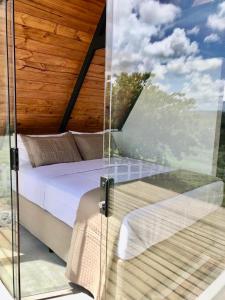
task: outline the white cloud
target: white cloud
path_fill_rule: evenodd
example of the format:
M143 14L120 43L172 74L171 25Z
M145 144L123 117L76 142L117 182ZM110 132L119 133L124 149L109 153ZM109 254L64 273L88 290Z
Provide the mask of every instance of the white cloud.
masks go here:
M176 28L171 35L167 37L161 41L150 43L145 47L144 51L146 55L149 55L162 58L174 58L182 56L187 56L196 54L198 51L198 44L195 42L191 42L189 38L188 39L186 35L184 29Z
M225 1L224 1L218 5L217 12L216 14L213 14L208 17L207 24L211 29L220 31L224 31L225 29Z
M169 23L174 21L177 16L179 16L181 11L180 8L172 4L161 4L160 2L153 0L149 0L141 3L140 6L139 11L141 20L149 24L156 25L164 24Z
M197 35L199 33L200 29L198 26L194 26L196 27L191 28L193 29L187 30L187 34L190 35Z
M162 32L161 27L162 24L170 23L172 21L178 16L181 9L172 4L161 4L160 2L152 0L124 0L121 6L121 0L115 0L113 5L114 9L114 14L116 17L112 31L114 33L113 38L113 63L114 71L117 72L146 71L150 71L153 63L149 61L149 55L147 58L143 50L149 44L153 36L159 36L160 32ZM154 18L148 19L148 17L145 13L145 8L148 12L149 8L154 8ZM140 14L138 18L134 10Z
M114 6L116 18L113 26L113 72L118 74L121 72L153 72L155 76L152 82L168 93L179 92L183 92L188 97L194 98L199 107L204 107L205 103L209 103L209 106L214 107L218 101L221 89L221 80L219 79L221 75L222 59L218 58L211 58L205 59L201 57L199 52L198 43L190 39L189 34L194 38L199 32L200 28L196 26L186 31L181 28L176 28L168 37L160 36L160 34L167 23L173 22L180 14L180 9L171 4L163 4L159 1L147 0L123 0L123 5L121 5L121 0L114 0ZM225 1L218 6L217 13L213 15L208 19L208 23L216 28L215 24L209 23L216 17L221 19L223 15L223 4L225 12ZM205 38L205 42L215 41L218 36L214 33ZM207 1L195 1L196 5L202 4ZM158 40L153 42L156 35ZM139 16L134 11L134 7Z
M126 18L130 16L132 12L133 4L131 0L123 0L123 5L121 5L120 1L116 0L112 2L114 3L113 4L112 7L114 11L114 15L116 15L120 17L121 18ZM119 15L118 13L119 11ZM118 19L117 20L118 22Z
M220 68L222 64L222 59L216 58L202 59L204 58L198 57L191 57L186 59L182 57L175 60L171 60L167 65L167 70L168 72L172 72L178 74L190 74L194 72L208 72Z
M129 17L124 18L120 18L119 22L114 25L114 32L115 34L113 38L113 65L116 73L121 71L126 72L141 70L144 58L142 54L142 50L149 42L150 38L158 33L159 28L155 26L140 22L134 14L130 14Z
M168 72L167 67L166 65L156 64L153 69L153 73L155 77L156 80L162 80L164 79L167 72Z
M193 6L196 6L204 4L215 1L213 0L195 0L193 4Z
M166 64L162 65L158 63L158 64L154 65L154 67L152 71L154 73L155 77L155 81L161 81L172 76L184 76L196 73L202 73L206 72L210 73L214 71L220 70L222 65L222 59L218 58L214 58L204 59L201 57L191 57L185 58L184 56L182 57L171 60Z
M218 34L213 33L205 37L204 42L208 43L212 43L217 42L220 40L220 36L219 38Z
M190 76L185 82L183 89L180 91L183 93L188 97L195 99L199 107L202 107L202 105L207 105L212 108L217 108L216 106L218 103L219 97L220 99L223 97L223 93L224 83L223 81L219 79L215 80L208 74L200 75L202 74L196 73Z
M182 57L171 60L166 64L154 67L153 72L155 76L152 82L163 90L169 93L179 92L185 94L186 98L191 98L195 100L196 108L201 109L217 109L218 101L222 99L224 90L224 81L220 79L223 60L219 58L213 58L205 59L200 56L196 57L191 56L186 58Z
M147 2L144 0L125 0L124 4L127 8L120 9L121 4L120 0L115 0L114 5L114 9L116 6L116 12L117 18L114 24L113 51L113 73L128 72L153 72L155 75L154 83L165 85L167 89L174 84L168 82L170 76L172 81L175 76L184 78L194 73L205 74L213 74L217 72L217 68L221 68L222 61L218 58L204 59L199 55L199 50L197 42L191 40L188 36L188 34L196 35L199 31L199 27L195 26L186 32L181 28L177 28L168 36L158 41L152 42L154 36L158 37L162 26L146 22L143 19L132 12L134 7L136 11ZM148 0L148 3L156 1ZM158 1L157 5L162 6Z

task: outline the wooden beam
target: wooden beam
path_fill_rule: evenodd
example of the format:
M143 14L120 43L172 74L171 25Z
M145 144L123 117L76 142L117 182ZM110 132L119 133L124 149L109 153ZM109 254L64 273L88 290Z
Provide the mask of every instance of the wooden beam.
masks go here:
M90 65L94 56L96 50L103 48L105 48L105 40L106 18L106 7L105 7L102 14L98 24L94 35L90 45L86 56L79 74L75 85L73 91L66 109L62 120L59 128L59 132L63 132L65 131L73 110L79 95L87 73Z

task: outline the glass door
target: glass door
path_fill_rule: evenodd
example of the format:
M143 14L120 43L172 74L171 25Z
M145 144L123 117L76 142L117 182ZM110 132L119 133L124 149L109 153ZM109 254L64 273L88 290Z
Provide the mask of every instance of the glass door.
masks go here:
M105 124L110 133L106 133L105 144L105 154L108 165L108 191L106 199L107 223L103 231L106 235L103 245L102 258L104 269L104 290L101 295L103 299L158 299L208 299L215 299L225 287L225 215L224 200L225 162L224 106L225 44L225 1L196 0L190 1L165 1L125 0L122 5L120 0L108 0L107 23L107 32Z
M15 105L15 97L14 46L13 1L0 0L0 5L0 278L2 286L6 287L14 299L20 299L19 276L19 244L18 239L19 235L18 228L18 206L17 183L17 168L18 161L17 157Z

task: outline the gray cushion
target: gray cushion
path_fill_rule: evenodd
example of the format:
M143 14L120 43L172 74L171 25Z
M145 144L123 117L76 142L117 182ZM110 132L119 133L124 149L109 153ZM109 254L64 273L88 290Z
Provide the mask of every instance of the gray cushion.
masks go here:
M90 160L103 158L103 135L101 134L75 134L73 135L75 139L75 140L81 155L84 160Z
M21 137L26 148L29 156L30 161L33 167L37 167L46 165L71 162L76 162L82 160L80 155L73 137L71 133L65 133L64 135L41 137L35 137L31 136L21 135Z

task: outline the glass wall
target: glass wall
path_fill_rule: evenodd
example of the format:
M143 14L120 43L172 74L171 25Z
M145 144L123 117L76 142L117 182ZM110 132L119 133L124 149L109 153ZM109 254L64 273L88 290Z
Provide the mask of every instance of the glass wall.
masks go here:
M19 284L19 261L18 250L19 246L18 241L18 230L17 211L18 207L17 196L17 174L15 171L11 171L11 162L10 151L11 147L16 147L15 134L15 100L14 69L14 54L13 19L13 1L0 1L0 279L4 285L15 299L19 299L20 291Z
M106 127L111 128L110 151L110 170L108 175L114 179L114 186L110 194L110 216L108 220L106 284L106 299L195 299L208 295L206 299L213 299L225 283L222 279L225 275L225 242L224 177L225 172L224 155L225 138L224 133L224 116L225 36L225 1L213 1L205 0L181 1L125 0L121 7L121 0L108 1L108 17L106 111ZM223 285L216 284L222 280Z

